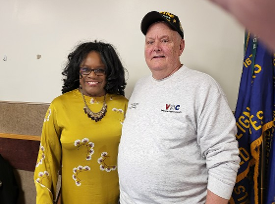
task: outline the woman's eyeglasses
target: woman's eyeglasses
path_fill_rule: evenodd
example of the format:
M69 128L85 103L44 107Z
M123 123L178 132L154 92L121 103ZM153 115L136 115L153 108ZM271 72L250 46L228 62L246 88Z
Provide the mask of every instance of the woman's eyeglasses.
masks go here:
M96 74L94 75L101 76L105 75L105 69L101 68L91 69L92 68L82 67L84 68L80 68L80 74L83 75L89 75L92 71Z

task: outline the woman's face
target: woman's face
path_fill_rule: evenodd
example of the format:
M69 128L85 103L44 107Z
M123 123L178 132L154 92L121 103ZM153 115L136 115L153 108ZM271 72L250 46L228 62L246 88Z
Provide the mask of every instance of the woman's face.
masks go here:
M95 51L91 51L87 56L86 59L84 59L80 66L80 84L82 88L82 93L85 95L93 97L97 97L105 95L105 90L104 88L106 84L106 80L105 67L104 63L102 61L99 53Z

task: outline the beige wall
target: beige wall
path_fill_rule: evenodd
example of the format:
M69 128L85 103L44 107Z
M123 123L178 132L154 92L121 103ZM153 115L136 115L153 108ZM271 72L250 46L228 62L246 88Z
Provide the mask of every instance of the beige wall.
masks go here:
M34 103L16 102L0 101L0 133L11 133L16 134L27 135L40 136L42 128L44 116L49 105L48 103Z
M0 101L50 102L61 93L62 80L61 71L68 54L78 42L97 39L109 42L115 45L129 73L126 94L129 98L136 80L149 73L144 60L143 53L144 37L140 30L140 22L143 16L151 10L164 11L169 11L176 14L180 17L185 34L186 48L181 58L183 63L191 68L205 72L211 75L220 83L228 98L231 109L235 109L242 66L244 30L228 15L221 10L205 0L149 0L145 1L137 0L106 0L102 1L90 0L75 1L71 0L47 1L23 0L0 0L1 4L0 9L1 36L0 41ZM41 59L37 59L37 55L41 55ZM3 60L6 55L8 60Z
M29 171L19 170L17 169L15 173L18 184L20 187L20 192L19 197L18 204L35 204L36 194L36 192L33 179L33 172Z

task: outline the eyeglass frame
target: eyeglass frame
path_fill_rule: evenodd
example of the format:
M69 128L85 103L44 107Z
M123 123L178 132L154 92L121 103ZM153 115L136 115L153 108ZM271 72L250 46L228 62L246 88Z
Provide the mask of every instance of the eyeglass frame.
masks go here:
M93 73L97 76L104 76L106 74L106 70L102 68L97 68L93 69L86 67L80 67L79 69L79 73L82 75L88 75L92 73L90 72L95 72ZM82 72L81 69L86 69L90 70L85 73Z

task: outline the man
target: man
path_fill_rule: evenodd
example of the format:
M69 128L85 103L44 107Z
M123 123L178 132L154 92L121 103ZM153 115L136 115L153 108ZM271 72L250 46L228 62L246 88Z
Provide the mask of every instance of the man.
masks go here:
M227 203L231 195L235 182L240 160L238 154L238 145L235 137L236 131L235 120L224 94L218 84L208 75L188 68L180 63L180 57L184 49L184 34L179 20L177 16L167 12L160 12L152 11L145 15L141 23L141 29L145 37L145 58L152 75L138 81L131 96L122 132L118 158L118 169L120 185L120 204L200 204L204 203L211 204L220 204Z
M274 10L275 6L275 1L273 0L215 0L210 0L224 9L231 14L244 26L250 31L259 37L271 51L275 52L275 14Z

